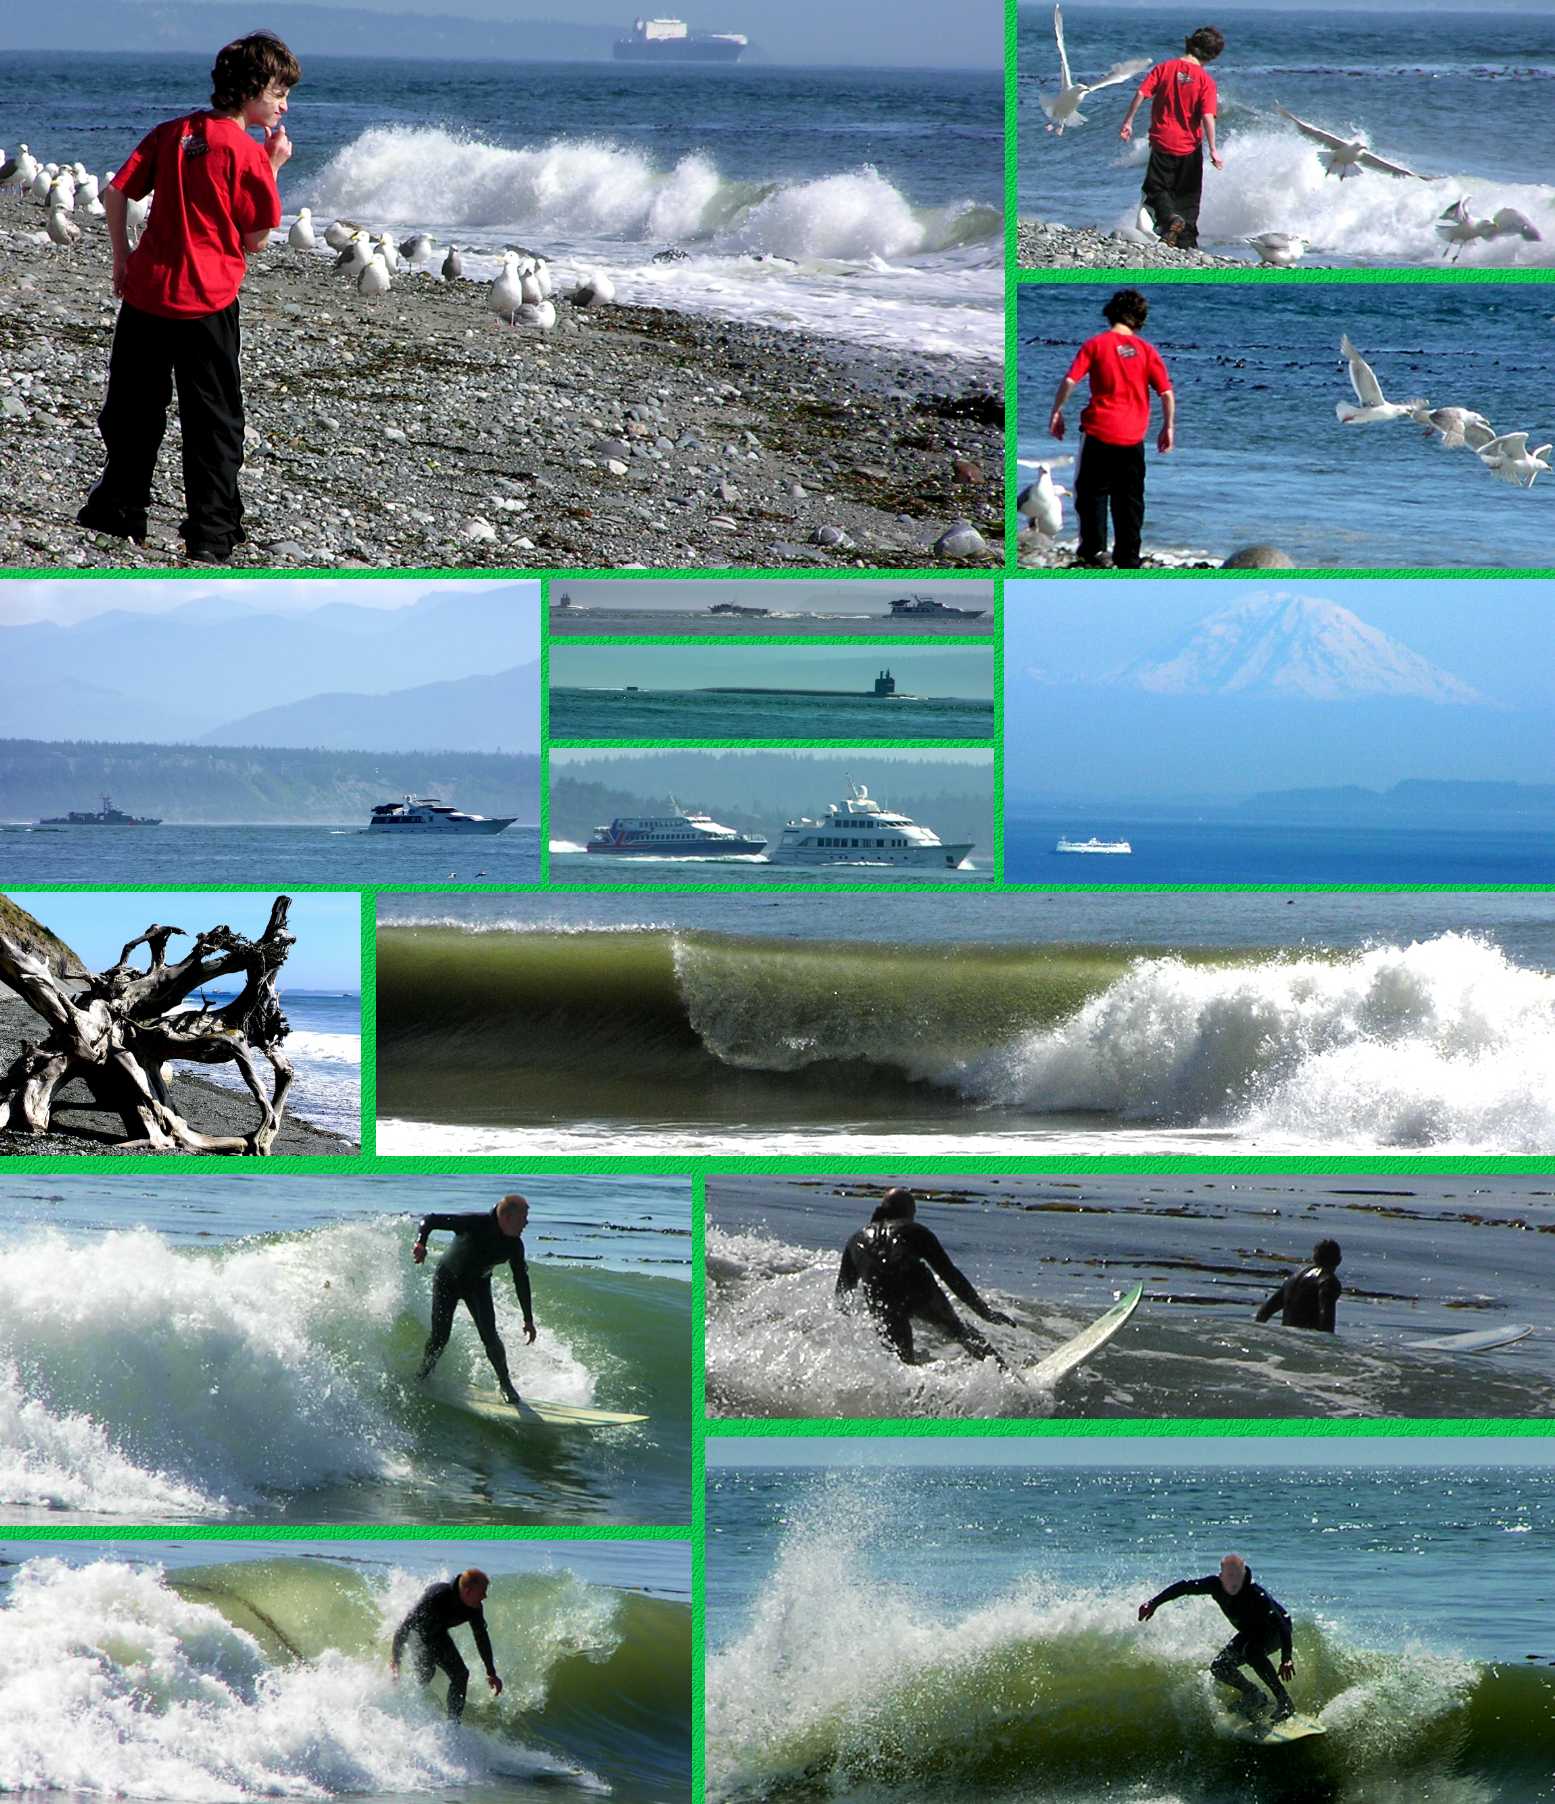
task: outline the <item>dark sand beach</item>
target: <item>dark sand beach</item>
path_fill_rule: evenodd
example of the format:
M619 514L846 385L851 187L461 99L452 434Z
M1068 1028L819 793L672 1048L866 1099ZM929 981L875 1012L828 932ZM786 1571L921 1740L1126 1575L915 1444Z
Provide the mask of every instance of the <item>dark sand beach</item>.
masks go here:
M124 1132L120 1117L94 1108L83 1084L75 1079L58 1091L54 1119L55 1130L45 1135L22 1134L0 1129L0 1155L51 1157L116 1155ZM201 1132L239 1134L251 1131L259 1114L248 1094L226 1089L188 1072L177 1068L171 1082L173 1106ZM288 1109L273 1148L274 1157L352 1154L357 1150L355 1143L314 1126ZM42 1019L21 999L0 989L0 1072L20 1055L24 1039L36 1043L46 1029ZM268 1084L270 1068L261 1061L261 1073Z
M555 331L510 330L488 309L486 284L406 277L376 300L362 297L321 258L295 255L279 244L254 259L242 297L248 452L242 482L249 542L234 554L239 567L985 567L999 562L1003 529L1003 387L993 366L915 356L889 357L804 334L643 307L575 308L559 297ZM92 221L71 250L48 243L37 207L11 199L0 203L0 557L7 567L164 568L181 564L179 438L175 419L164 445L147 546L84 533L73 519L102 461L96 428L114 319L106 236Z

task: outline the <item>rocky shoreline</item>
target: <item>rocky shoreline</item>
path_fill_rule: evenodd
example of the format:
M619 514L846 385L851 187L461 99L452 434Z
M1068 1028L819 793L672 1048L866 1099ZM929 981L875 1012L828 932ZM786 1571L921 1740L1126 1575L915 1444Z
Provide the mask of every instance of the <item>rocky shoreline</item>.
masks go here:
M0 1129L0 1156L45 1157L148 1156L124 1152L114 1143L124 1136L121 1118L92 1107L89 1092L75 1079L57 1093L56 1125L68 1123L69 1131L36 1135ZM170 1085L174 1107L197 1130L209 1133L242 1134L253 1130L259 1112L246 1092L231 1091L177 1068ZM292 1114L288 1108L273 1148L273 1156L351 1155L358 1151L356 1144ZM0 1072L19 1056L24 1038L36 1044L46 1026L28 1004L10 993L0 993ZM191 1155L159 1154L155 1157L175 1157Z
M578 308L561 299L553 332L509 328L488 309L485 283L403 277L386 296L364 298L321 257L275 245L253 260L242 298L249 451L242 482L250 541L233 556L243 568L996 567L1003 555L1003 375L930 358L893 356L803 334L644 307ZM0 565L20 567L165 569L182 565L177 419L168 428L147 546L83 532L73 519L102 461L96 428L114 319L106 234L92 223L71 249L51 245L31 204L5 199L0 215Z
M1023 219L1017 224L1017 260L1020 268L1171 269L1248 269L1247 260L1223 257L1196 250L1181 250L1164 244L1131 241L1118 234Z

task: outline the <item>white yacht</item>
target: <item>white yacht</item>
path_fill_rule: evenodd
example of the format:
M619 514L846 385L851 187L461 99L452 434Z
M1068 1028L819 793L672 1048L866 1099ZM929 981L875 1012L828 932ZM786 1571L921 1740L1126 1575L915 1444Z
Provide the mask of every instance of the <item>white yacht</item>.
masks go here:
M488 817L461 811L435 798L418 798L407 795L403 800L374 806L367 830L398 833L425 832L471 834L496 834L506 829L518 817Z
M1065 854L1127 855L1132 853L1131 843L1127 839L1103 840L1093 835L1084 841L1061 837L1055 847L1055 852Z
M866 786L849 783L849 800L830 804L818 819L800 818L785 825L778 845L769 855L769 862L811 865L864 863L936 868L957 868L972 850L972 843L944 844L932 829L887 808L869 796Z
M703 811L682 809L672 801L673 813L658 817L617 817L606 826L599 826L586 844L586 852L616 856L721 857L762 853L768 842L764 837L744 835L737 830L716 822Z

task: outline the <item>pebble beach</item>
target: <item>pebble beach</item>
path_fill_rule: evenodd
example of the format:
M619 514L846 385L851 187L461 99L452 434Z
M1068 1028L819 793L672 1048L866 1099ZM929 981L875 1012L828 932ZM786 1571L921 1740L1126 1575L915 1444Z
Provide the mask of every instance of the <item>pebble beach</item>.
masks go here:
M248 447L242 483L249 539L232 561L251 567L984 567L1000 561L1003 524L1002 384L998 369L921 356L898 359L802 333L644 307L577 308L560 298L553 332L510 328L487 307L487 284L405 276L385 296L361 297L322 257L292 252L280 241L253 259L242 296ZM91 221L79 245L56 248L34 224L36 208L0 202L0 563L12 567L163 569L181 564L178 423L169 422L146 546L83 532L73 518L102 461L96 427L114 321L106 234Z

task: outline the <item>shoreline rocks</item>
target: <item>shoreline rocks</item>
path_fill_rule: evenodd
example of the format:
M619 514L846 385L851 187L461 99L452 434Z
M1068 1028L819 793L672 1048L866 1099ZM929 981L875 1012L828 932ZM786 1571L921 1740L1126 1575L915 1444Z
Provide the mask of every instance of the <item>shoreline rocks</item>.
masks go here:
M1023 269L1070 268L1121 269L1247 269L1257 264L1246 259L1229 258L1195 250L1182 250L1159 243L1133 242L1115 233L1022 219L1017 224L1017 264Z

